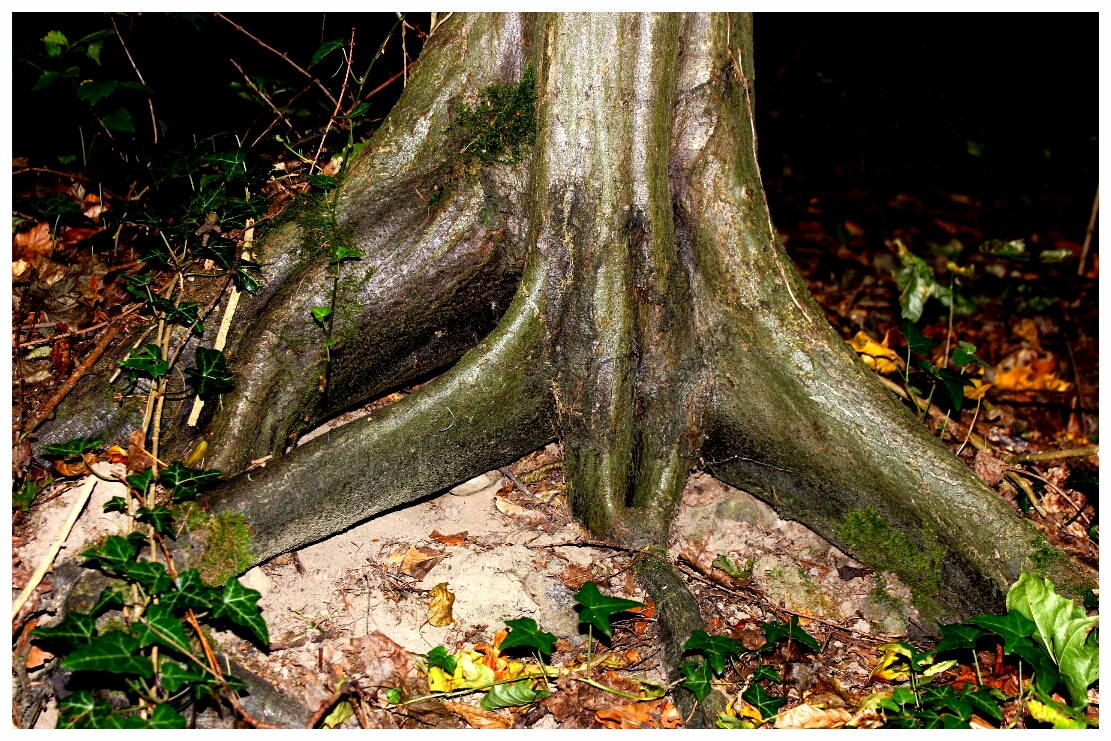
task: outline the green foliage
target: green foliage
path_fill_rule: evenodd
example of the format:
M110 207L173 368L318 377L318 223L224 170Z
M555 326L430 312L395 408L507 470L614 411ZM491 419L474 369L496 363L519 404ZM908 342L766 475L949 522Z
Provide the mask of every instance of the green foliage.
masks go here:
M59 643L69 647L75 647L90 644L96 634L95 620L93 616L71 612L66 614L60 622L54 626L35 628L32 632L35 638L50 643Z
M683 686L694 695L697 701L702 702L712 689L712 670L708 660L700 663L687 662L679 667L684 675Z
M797 616L792 616L788 623L776 622L771 622L761 625L768 642L760 651L767 652L772 651L779 640L789 640L818 654L822 648L815 638L800 627Z
M499 646L502 651L510 648L519 647L531 648L542 654L552 654L553 644L558 640L555 635L542 631L536 621L531 618L522 618L504 621L510 631Z
M900 250L902 268L896 271L896 281L900 294L899 299L902 310L902 317L916 324L921 317L927 300L936 294L938 286L934 270L921 258L904 248Z
M257 603L261 596L259 592L243 587L237 579L229 578L221 591L217 595L213 602L213 617L217 618L226 617L238 625L248 628L259 640L264 645L269 645L268 629L257 607Z
M742 698L759 712L762 718L766 720L776 715L780 707L787 703L788 699L784 697L775 697L768 695L763 686L754 681L742 693Z
M515 164L523 158L524 149L534 144L537 131L535 115L535 104L537 99L535 73L529 64L517 85L493 84L483 88L473 110L461 104L455 108L455 120L449 130L462 130L462 145L459 151L461 157L473 158L484 164L500 163Z
M168 373L169 365L167 361L162 359L158 346L154 344L146 344L138 348L132 349L127 358L119 363L133 382L137 379L140 374L144 374L153 379L160 378Z
M98 438L92 439L83 437L79 437L60 444L47 445L43 445L41 449L44 455L60 458L68 460L81 456L83 453L93 451L101 445L102 440Z
M760 664L754 671L751 676L751 682L766 681L770 681L776 683L780 683L783 681L779 675L773 667L765 664Z
M643 603L609 596L602 595L594 581L587 581L574 596L575 600L583 607L579 614L579 624L586 623L598 629L608 637L612 637L613 629L610 623L610 616L626 610L645 607Z
M13 506L18 506L23 512L27 512L34 498L41 492L42 488L32 478L26 478L22 483L19 490L15 491L12 496Z
M310 310L314 320L323 325L332 313L331 307L312 307Z
M754 560L748 559L743 570L734 565L725 554L719 554L713 561L711 565L724 571L730 576L739 579L751 579Z
M529 704L547 695L545 691L531 689L529 680L523 680L518 682L494 685L481 700L479 705L482 709L491 711L509 707L516 707Z
M73 671L88 671L135 675L146 678L152 678L153 672L149 658L137 654L140 646L139 639L119 631L111 631L95 639L91 643L79 646L66 656L62 663L62 667Z
M684 651L697 651L702 653L715 674L719 676L723 674L725 667L725 663L728 657L740 655L745 652L745 648L740 642L726 636L711 636L702 630L695 630L683 645Z
M168 507L162 506L152 508L144 507L137 508L136 517L140 521L149 523L158 533L164 535L170 532L173 519L171 511Z
M446 674L450 675L454 673L457 663L455 657L447 652L447 649L443 646L437 646L427 653L427 663L429 668L434 667L439 667L443 669Z
M1007 241L996 239L986 241L978 248L981 253L1004 258L1022 261L1029 261L1030 255L1026 250L1024 240L1020 239Z
M952 356L953 364L959 367L974 363L978 364L986 368L990 366L976 355L977 347L967 342L961 341L953 352Z
M337 182L334 177L325 175L309 175L304 179L312 186L321 190L326 191L332 190L337 186Z
M190 384L194 386L199 396L204 400L231 391L235 384L228 370L225 357L223 351L201 347L197 347L195 353L196 366L185 370L186 378Z

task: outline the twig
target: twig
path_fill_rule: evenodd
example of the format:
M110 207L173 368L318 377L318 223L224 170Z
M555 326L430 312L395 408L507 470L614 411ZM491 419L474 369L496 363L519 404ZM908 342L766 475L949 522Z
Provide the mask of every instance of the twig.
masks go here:
M132 306L122 312L117 316L84 329L68 331L48 337L19 344L19 348L30 347L53 342L66 337L86 334L118 321L142 309L145 304L140 303ZM33 325L37 328L43 328L55 325L57 323L51 322L49 323L44 323L42 327L39 325Z
M291 130L295 130L293 126L283 113L278 109L268 96L259 89L249 77L238 63L234 59L230 59L231 63L236 67L252 89L259 95Z
M29 172L38 172L52 174L71 179L80 181L89 182L89 178L75 174L58 171L49 168L35 167L27 167L12 172L12 176L23 174Z
M213 348L218 351L222 351L225 346L230 324L238 304L240 292L233 284L232 289ZM198 396L194 401L193 407L185 425L195 427L205 402ZM249 246L253 237L253 222L248 218L248 227L244 242L245 247ZM217 297L223 294L222 290Z
M1093 445L1054 451L1005 456L1003 462L1009 464L1049 461L1072 457L1080 457L1095 456L1099 454L1099 445Z
M1083 512L1083 507L1075 503L1062 489L1040 474L1019 467L1005 466L1015 472L1040 480L1064 499L1075 509L1079 512ZM1072 519L1065 525L1071 524Z
M313 81L324 93L331 102L336 103L336 99L319 80L306 70L298 65L285 53L281 52L267 44L236 23L220 12L215 12L216 16L223 19L243 33L254 40L262 46L276 54L284 59L299 72Z
M531 499L536 499L536 497L523 482L519 479L510 471L508 467L502 467L497 470L511 480L517 487Z
M121 327L118 323L107 329L84 361L76 368L53 396L33 415L28 419L24 426L25 432L31 432L53 413L55 409L68 394L92 367L112 342Z
M1048 519L1048 513L1044 506L1035 493L1029 482L1015 471L1007 471L1006 478L1018 485L1041 517Z
M119 30L114 17L110 19L117 36L120 41L129 60L141 83L145 86L145 81L133 59ZM148 102L152 119L153 143L158 145L158 138L157 123L154 112L152 99L148 95Z
M347 57L347 64L343 83L332 115L329 119L318 146L318 149L310 167L309 174L311 174L315 168L323 150L326 138L329 133L335 119L339 112L340 106L347 89L347 85L350 77L350 71L353 58L353 51L355 32L355 28L352 28Z
M973 431L975 423L978 417L978 413L981 407L983 397L981 395L977 400L977 406L971 423L968 429L968 433L965 438L960 447L956 453L958 457L968 443Z
M1093 203L1090 219L1083 244L1078 267L1078 276L1083 276L1087 258L1098 214L1099 198L1099 188L1097 183L1096 193Z
M361 102L367 100L387 87L408 72L418 61L414 60L401 72L396 73L388 78L387 80L373 89L362 98Z
M80 491L63 524L56 534L43 560L13 604L12 617L14 621L20 610L51 567L58 553L65 542L81 512L86 504L97 482L97 477L90 476Z

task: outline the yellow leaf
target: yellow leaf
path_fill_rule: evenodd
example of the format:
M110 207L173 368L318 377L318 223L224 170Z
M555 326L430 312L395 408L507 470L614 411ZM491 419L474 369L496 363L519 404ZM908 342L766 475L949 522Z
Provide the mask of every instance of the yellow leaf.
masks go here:
M354 713L354 709L352 705L349 701L345 700L336 705L336 706L328 715L324 720L323 727L327 729L332 729L345 723Z
M457 653L457 664L452 683L454 689L467 689L483 687L496 682L493 670L482 662L483 655L477 651L470 650Z
M985 383L977 378L970 379L973 386L964 386L964 397L975 400L983 399L987 392L994 384L992 383Z
M856 352L874 357L898 358L898 354L887 346L888 338L886 334L882 344L877 343L873 340L863 331L859 331L852 339L847 342Z
M839 708L822 709L807 704L803 704L782 713L777 716L774 727L778 729L801 729L839 728L852 719L852 715L849 711Z
M434 666L429 668L428 674L429 680L429 688L430 692L447 692L452 690L452 679L440 666Z
M930 677L945 671L959 664L957 660L947 660L936 664L925 669L921 674L925 677Z
M452 611L455 595L447 589L447 583L441 583L430 589L431 601L429 608L428 621L431 626L442 627L453 623Z

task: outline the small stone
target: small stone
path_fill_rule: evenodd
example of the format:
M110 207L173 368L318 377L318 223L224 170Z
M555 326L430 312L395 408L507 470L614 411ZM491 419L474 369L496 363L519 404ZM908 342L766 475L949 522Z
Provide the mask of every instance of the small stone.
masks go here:
M492 471L480 475L451 489L450 494L457 496L464 497L486 492L488 490L500 488L502 480L501 474L497 472Z
M239 580L243 586L258 591L262 597L266 597L270 592L272 588L272 580L264 573L260 567L254 567L241 576Z

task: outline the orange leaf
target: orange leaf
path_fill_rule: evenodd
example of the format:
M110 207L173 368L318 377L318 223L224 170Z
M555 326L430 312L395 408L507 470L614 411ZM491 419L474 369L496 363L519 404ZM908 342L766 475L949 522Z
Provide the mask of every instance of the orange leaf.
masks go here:
M456 534L450 535L441 534L438 530L433 530L430 537L435 541L445 545L458 547L465 545L467 534L467 530Z
M513 727L513 720L510 716L485 710L471 705L452 701L445 701L443 704L445 708L461 717L470 725L475 728L487 729L491 728L498 729L507 729Z
M803 704L778 714L774 727L780 729L795 729L840 728L853 717L852 713L844 709L838 708L820 708L806 704Z
M128 450L118 445L113 445L108 450L106 454L109 462L113 464L121 463L126 465L128 462Z
M51 228L49 222L38 223L31 229L25 232L13 234L13 247L17 255L24 256L31 254L49 255L52 249Z
M667 698L660 698L652 701L638 702L609 708L595 713L599 722L609 728L627 729L644 728L674 728L681 724L681 718L676 708Z

